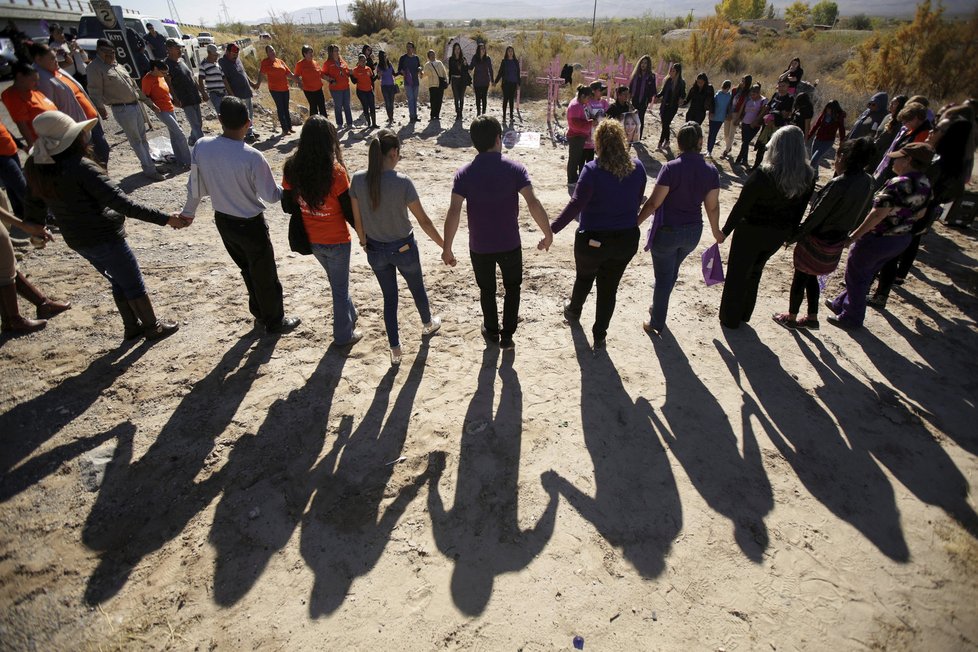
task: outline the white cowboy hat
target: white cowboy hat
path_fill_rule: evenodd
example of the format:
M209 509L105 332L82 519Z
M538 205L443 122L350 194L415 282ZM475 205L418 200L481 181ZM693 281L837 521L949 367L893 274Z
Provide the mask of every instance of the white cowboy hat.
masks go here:
M77 122L67 115L59 111L45 111L34 118L33 126L38 137L31 151L36 163L43 164L50 164L54 162L52 157L67 150L82 131L90 131L98 122L98 118Z

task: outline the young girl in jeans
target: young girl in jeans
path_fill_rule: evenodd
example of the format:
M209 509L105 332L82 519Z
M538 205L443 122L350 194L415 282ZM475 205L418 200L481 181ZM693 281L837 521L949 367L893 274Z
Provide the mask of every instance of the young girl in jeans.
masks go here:
M366 250L368 261L379 282L384 300L384 318L390 349L391 365L398 365L402 359L397 319L398 301L397 271L405 279L423 323L422 336L433 335L441 327L440 317L431 315L430 306L424 284L418 248L408 216L408 209L413 213L422 229L439 248L443 248L443 240L427 215L411 179L395 170L400 158L400 142L398 136L390 129L382 129L370 143L368 158L368 170L355 173L351 182L350 193L355 225L360 245Z
M394 70L393 66L389 61L385 51L381 50L378 54L377 66L375 72L376 76L380 79L382 93L389 124L393 124L394 106L394 100L397 90L394 79Z

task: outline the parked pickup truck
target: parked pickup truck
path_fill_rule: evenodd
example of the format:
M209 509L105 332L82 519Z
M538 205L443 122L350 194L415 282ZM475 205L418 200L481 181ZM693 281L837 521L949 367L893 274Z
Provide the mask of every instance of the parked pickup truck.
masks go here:
M124 17L125 27L133 29L140 37L145 37L148 31L146 26L151 23L156 27L158 31L167 37L179 40L185 44L184 60L190 68L196 70L201 59L198 40L190 35L183 33L179 25L171 19L162 19L135 13L127 13ZM104 37L104 28L97 16L93 14L82 14L79 21L78 36L79 46L88 53L89 58L95 58L96 44L97 40Z

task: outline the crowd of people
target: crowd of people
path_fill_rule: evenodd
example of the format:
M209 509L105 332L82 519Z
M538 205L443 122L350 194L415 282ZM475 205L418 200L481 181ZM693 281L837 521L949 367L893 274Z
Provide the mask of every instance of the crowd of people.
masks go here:
M202 198L210 196L221 241L242 274L255 324L274 334L292 331L301 321L286 314L264 210L276 202L290 215L290 246L320 261L331 288L335 344L348 347L361 339L356 304L349 290L352 238L355 233L380 286L392 365L400 361L397 275L405 279L427 337L441 328L428 299L411 216L441 251L444 264L456 266L454 247L464 205L469 233L469 255L483 311L483 337L507 350L515 346L523 266L518 218L521 196L543 236L537 248L548 251L555 235L575 221L575 283L562 309L566 321L578 322L590 291L597 285L593 347L605 347L621 277L640 246L642 224L652 217L643 248L651 254L656 285L644 330L656 337L667 327L668 304L682 264L702 239L704 208L715 244L730 241L719 319L724 328L736 328L752 318L764 266L781 247L794 244L794 271L787 311L772 316L783 327L818 329L819 294L849 245L844 292L828 301L829 323L848 330L863 326L867 303L884 306L891 286L906 278L922 237L946 204L962 196L975 153L975 100L932 111L926 98L874 94L847 132L845 110L833 99L817 114L800 62L795 58L781 75L769 100L749 75L714 89L704 72L687 88L680 63L672 65L660 89L649 56L640 58L627 85L617 86L612 104L603 79L579 86L567 109L569 202L553 220L534 192L528 169L502 154L503 124L485 114L488 85L503 82L503 111L510 110L521 68L511 47L495 71L483 43L469 63L456 44L446 67L430 50L423 65L410 42L395 67L386 53L364 46L352 70L333 45L321 66L308 46L292 68L268 45L256 80L251 81L238 58L239 46L211 47L197 77L184 65L179 43L167 39L164 59L153 60L139 87L114 60L114 49L100 42L97 59L87 64L87 89L60 69L58 54L48 46L32 46L33 66L19 64L3 100L32 152L22 173L13 138L0 126L0 173L12 206L8 217L42 240L52 237L42 224L53 217L65 241L109 281L127 338L159 339L177 331L177 325L156 316L134 254L125 241L124 216L178 228L191 226ZM350 85L354 83L369 127L377 127L373 85L380 80L388 119L392 120L394 77L403 77L411 120L417 120L417 88L423 78L431 85L431 119L438 120L444 89L452 87L459 118L467 85L475 87L478 112L469 129L477 156L455 174L443 232L437 231L412 180L397 169L402 145L395 132L382 128L370 138L367 169L351 175L344 163L337 129L351 126ZM181 212L170 215L130 200L107 176L108 151L101 122L111 109L148 176L158 177L146 146L144 106L150 108L168 128L178 165L189 169L187 200ZM283 134L292 132L287 83L299 78L311 108L279 184L263 155L252 147L253 92L266 82L277 107ZM647 170L630 148L644 137L645 115L658 101L661 126L659 148L670 152L671 122L684 107L685 121L676 131L679 153L662 166L646 200ZM758 155L724 224L720 226L719 173L711 158L722 133L725 157L733 151L738 126L742 143L735 162L746 164L752 143ZM15 290L34 297L39 319L69 308L30 288L12 265L4 270L3 330L30 333L44 324L18 316ZM199 106L209 100L218 111L222 135L204 136ZM817 188L817 167L839 139L832 180ZM186 138L173 116L182 107L193 130ZM334 104L335 126L325 115L324 79ZM497 306L497 267L504 289L501 320ZM881 277L875 295L868 297L875 277Z

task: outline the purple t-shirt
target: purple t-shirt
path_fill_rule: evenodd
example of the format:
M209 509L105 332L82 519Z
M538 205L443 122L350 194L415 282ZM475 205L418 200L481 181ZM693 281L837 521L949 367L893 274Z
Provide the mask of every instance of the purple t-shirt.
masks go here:
M510 251L521 247L518 218L519 212L519 192L531 184L529 173L521 163L504 157L499 152L485 152L477 155L473 161L456 171L452 192L463 197L466 201L469 233L469 247L472 252L486 254Z
M599 167L597 160L592 160L585 165L575 189L574 196L559 216L552 223L552 231L556 234L580 214L580 231L622 230L637 227L637 218L647 181L646 169L638 159L634 159L635 170L623 179L619 179L612 173Z
M720 187L719 173L714 165L705 161L701 153L687 152L662 166L656 180L656 184L668 187L669 191L663 203L656 211L656 216L663 226L680 226L702 223L702 206L704 199L709 192Z

